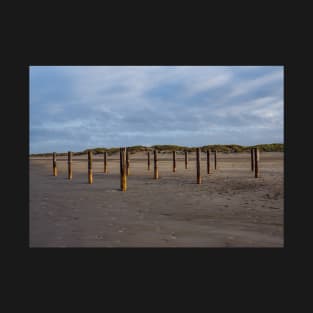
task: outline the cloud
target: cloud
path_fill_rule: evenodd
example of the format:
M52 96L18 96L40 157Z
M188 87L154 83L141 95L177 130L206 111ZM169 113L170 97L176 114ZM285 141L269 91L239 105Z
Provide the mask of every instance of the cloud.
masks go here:
M283 72L284 71L280 70L278 71L274 71L266 74L260 77L255 78L248 81L242 81L234 85L231 92L228 94L228 98L232 98L246 93L250 93L265 86L265 85L272 84L276 82L282 83L283 76Z
M190 145L201 145L215 143L255 144L265 142L283 141L283 67L237 67L225 66L221 67L157 66L95 67L83 66L39 67L30 68L30 152L60 151L79 150L94 146L118 146L144 144L159 144L166 143Z

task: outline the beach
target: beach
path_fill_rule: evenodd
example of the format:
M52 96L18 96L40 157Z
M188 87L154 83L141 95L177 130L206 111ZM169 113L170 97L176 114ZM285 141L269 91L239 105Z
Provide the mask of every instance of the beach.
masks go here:
M153 153L150 153L151 160L150 171L147 170L147 152L130 153L130 166L126 192L120 191L120 173L119 154L109 155L107 163L108 174L103 172L103 155L93 155L93 184L88 184L88 173L87 155L72 156L73 180L67 180L67 156L57 156L58 176L52 176L52 157L29 157L29 247L220 247L284 247L284 154L280 152L260 152L259 178L255 178L251 168L250 153L217 153L217 167L215 171L213 154L211 160L211 173L207 175L206 154L201 152L201 172L202 184L197 184L195 153L189 153L188 169L185 169L184 154L177 152L176 172L172 171L172 153L158 153L159 180L153 179Z

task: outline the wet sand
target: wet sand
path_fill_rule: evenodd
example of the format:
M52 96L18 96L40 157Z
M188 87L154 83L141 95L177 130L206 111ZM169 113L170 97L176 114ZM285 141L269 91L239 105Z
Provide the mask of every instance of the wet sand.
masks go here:
M52 158L30 158L30 203L29 207L30 229L30 247L284 247L283 225L284 207L284 190L283 153L261 152L259 168L260 177L256 179L251 169L249 153L218 154L218 169L214 170L213 156L211 160L211 175L206 174L206 154L202 154L201 169L202 185L196 184L196 174L195 153L189 153L188 170L184 164L184 155L177 153L176 172L172 173L172 154L159 154L159 180L153 180L153 156L151 152L151 166L148 172L146 153L130 154L130 174L128 178L128 191L120 192L119 159L117 154L108 157L108 174L103 174L103 159L101 155L94 156L93 168L94 174L94 184L88 184L87 169L87 155L73 156L73 180L67 180L67 157L57 157L58 177L52 176Z

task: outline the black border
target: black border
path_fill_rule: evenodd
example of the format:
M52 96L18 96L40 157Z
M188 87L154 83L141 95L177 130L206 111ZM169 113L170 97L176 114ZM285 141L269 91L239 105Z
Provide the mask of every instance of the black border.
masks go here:
M37 61L22 63L15 74L15 85L11 93L11 102L19 104L19 110L16 114L16 106L12 105L14 124L17 129L14 139L10 137L10 151L14 151L14 161L17 166L10 184L14 185L19 184L18 195L13 195L13 204L10 209L13 214L15 229L19 229L17 241L15 241L14 246L20 246L24 251L35 269L42 269L46 266L77 269L87 266L92 271L105 265L106 268L117 268L124 273L145 269L152 272L154 266L170 269L174 272L185 271L192 267L195 275L200 275L200 267L210 271L214 268L218 268L233 276L239 270L246 272L265 271L277 270L276 275L284 268L285 257L290 255L291 248L297 246L297 242L294 238L294 233L290 234L291 226L294 220L294 210L295 198L291 199L288 187L290 180L291 173L286 165L290 166L289 161L290 150L289 143L290 133L287 127L287 93L290 69L286 63L266 62L255 62L251 63L241 62L187 62L156 61L152 63L146 61L138 62L82 62L67 62L61 61L57 62L52 58L47 62ZM130 65L272 65L285 65L284 91L285 99L285 125L284 129L285 157L285 248L176 248L172 249L164 248L99 248L72 248L68 249L56 248L49 249L43 248L28 248L28 234L29 228L28 210L29 198L28 189L29 119L29 89L28 65ZM14 143L19 142L18 147ZM207 268L209 262L211 268ZM15 177L19 177L18 182Z

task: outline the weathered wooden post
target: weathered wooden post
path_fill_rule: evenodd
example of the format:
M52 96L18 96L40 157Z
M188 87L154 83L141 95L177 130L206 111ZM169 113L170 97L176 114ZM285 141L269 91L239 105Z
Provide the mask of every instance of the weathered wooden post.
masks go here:
M72 178L72 152L68 151L68 179L71 180Z
M176 151L173 151L173 172L176 172Z
M129 173L129 168L130 164L129 159L129 149L128 148L124 148L126 149L126 174L128 177Z
M90 150L88 150L88 183L91 184L93 183L93 179L92 166L92 151Z
M53 176L57 176L57 169L56 158L56 154L57 153L53 152Z
M254 148L249 149L252 151L250 151L251 153L251 170L253 173L254 169Z
M147 152L148 158L148 172L150 169L150 151Z
M104 151L104 173L107 173L107 153L108 152Z
M121 185L121 189L122 191L126 191L127 189L127 151L126 147L124 148L122 148L122 170Z
M123 158L122 149L120 146L120 187L122 191L122 186L123 188L122 184L123 168Z
M258 148L254 148L254 154L255 166L254 164L255 172L255 178L258 178L259 176L259 152Z
M197 177L197 184L201 184L201 180L200 167L200 155L201 151L200 148L197 148L196 151L196 161Z
M159 177L158 171L158 167L157 160L158 162L157 157L157 150L154 150L154 179L158 179Z
M217 168L217 150L215 150L214 153L214 165L216 171Z
M188 153L189 152L185 151L185 169L189 168L188 167Z
M207 153L207 174L210 174L210 151L208 148Z

